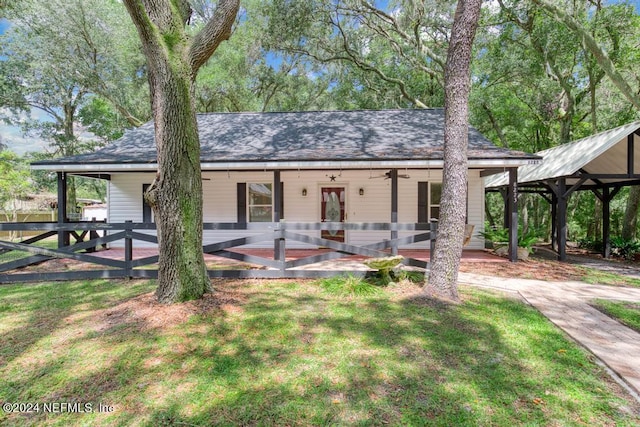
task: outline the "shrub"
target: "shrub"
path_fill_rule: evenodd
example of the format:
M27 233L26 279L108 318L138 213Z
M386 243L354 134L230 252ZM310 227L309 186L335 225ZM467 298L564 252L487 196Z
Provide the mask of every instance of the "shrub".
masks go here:
M509 232L508 228L499 228L487 227L484 232L479 233L482 237L495 243L499 246L508 244L509 238ZM539 233L533 229L529 229L526 233L522 233L522 229L518 229L518 246L531 250L532 246L537 243L540 237Z
M419 271L403 270L393 271L395 277L397 281L401 281L405 280L410 282L419 284L425 282L425 274Z
M636 240L628 240L621 237L613 237L611 240L611 251L612 255L622 258L626 260L633 260L636 254L640 253L640 243Z
M584 238L578 239L577 244L578 242L578 247L584 249L596 252L602 252L603 246L602 240L586 237Z

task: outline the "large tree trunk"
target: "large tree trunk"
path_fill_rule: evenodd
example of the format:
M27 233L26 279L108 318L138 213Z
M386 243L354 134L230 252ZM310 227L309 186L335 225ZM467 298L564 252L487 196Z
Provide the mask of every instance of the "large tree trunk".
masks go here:
M191 9L187 0L161 1L125 0L125 4L141 39L149 70L149 76L158 160L158 169L156 178L145 196L154 211L156 217L159 251L158 287L156 293L158 300L166 303L200 298L210 287L202 250L202 191L199 142L194 99L194 82L199 69L213 53L222 41L228 39L239 5L239 0L220 0L212 17L192 39L184 29L190 19Z
M431 296L458 301L457 283L458 271L462 250L466 218L468 125L468 99L470 87L470 67L472 47L480 12L481 0L459 0L454 19L445 69L445 127L443 184L438 233L430 274L423 291Z
M158 169L156 179L148 191L147 200L154 210L158 230L159 258L158 285L156 296L160 302L182 301L199 298L211 287L204 261L202 249L202 190L200 160L200 146L194 105L192 101L192 84L189 68L185 65L173 64L169 61L158 61L153 73L153 109L156 127L156 139L158 158Z

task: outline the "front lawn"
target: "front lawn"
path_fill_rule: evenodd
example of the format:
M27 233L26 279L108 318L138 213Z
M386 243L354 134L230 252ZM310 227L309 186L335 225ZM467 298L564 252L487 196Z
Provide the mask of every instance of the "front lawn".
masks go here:
M161 307L152 298L153 281L96 281L0 286L0 402L41 403L40 412L9 414L0 410L0 424L7 425L381 425L505 425L639 425L638 404L627 396L584 351L569 340L529 305L494 294L462 287L463 304L447 305L418 297L415 285L404 284L351 296L331 290L316 281L215 281L218 292L200 301ZM44 402L91 404L91 412L77 413L43 412Z

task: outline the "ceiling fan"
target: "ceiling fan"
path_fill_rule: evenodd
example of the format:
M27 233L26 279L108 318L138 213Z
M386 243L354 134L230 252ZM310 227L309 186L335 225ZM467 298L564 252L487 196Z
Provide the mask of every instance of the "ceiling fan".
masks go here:
M370 175L369 179L382 178L386 179L390 179L391 177L391 171L387 171L386 173L380 175L374 176ZM410 175L405 173L406 174L398 174L398 177L401 178L406 179L410 178Z

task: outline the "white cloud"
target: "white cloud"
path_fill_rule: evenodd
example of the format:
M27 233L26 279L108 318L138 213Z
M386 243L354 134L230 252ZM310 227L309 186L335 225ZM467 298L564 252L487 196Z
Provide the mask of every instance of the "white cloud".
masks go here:
M0 122L0 135L3 143L7 145L8 149L19 155L23 155L27 152L42 152L47 150L49 143L45 140L35 135L25 135L19 125L10 125ZM22 112L17 115L13 115L8 109L0 108L0 117L12 117L12 122L19 123L34 119L42 122L51 121L51 119L45 112L35 109L28 113Z
M8 146L8 149L19 155L23 155L27 152L45 152L49 144L44 140L35 136L25 136L19 127L2 124L0 124L0 135L2 138L2 142Z

